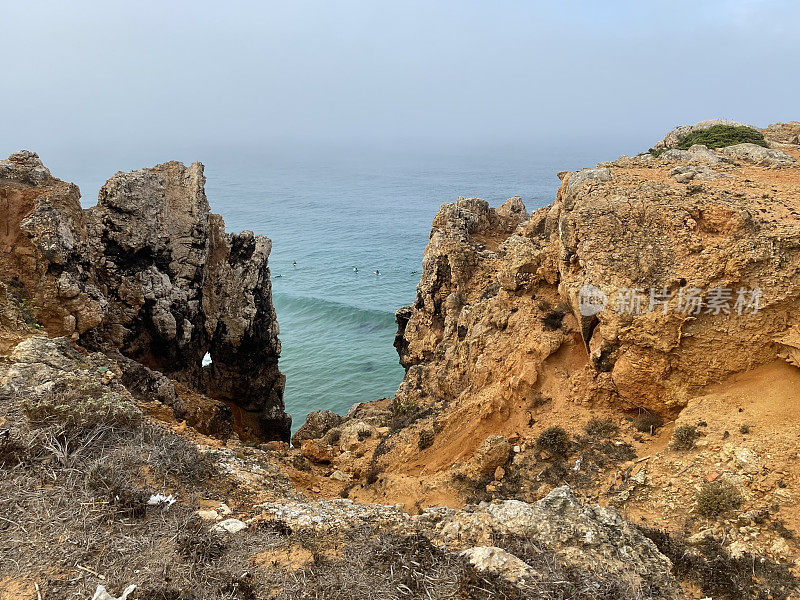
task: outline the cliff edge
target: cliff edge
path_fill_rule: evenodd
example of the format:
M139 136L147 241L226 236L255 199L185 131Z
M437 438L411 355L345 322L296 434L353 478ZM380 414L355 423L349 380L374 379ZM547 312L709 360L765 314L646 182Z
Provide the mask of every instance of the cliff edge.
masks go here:
M36 325L52 336L64 336L86 349L116 354L127 363L126 373L147 388L158 372L229 406L241 434L256 439L288 439L290 422L283 405L284 377L277 367L280 350L277 319L272 303L268 259L272 241L252 233L226 234L223 218L210 212L204 189L203 165L170 162L148 169L116 174L102 187L96 206L83 210L78 187L53 177L34 152L20 151L0 163L0 269L9 292L27 309ZM213 361L207 368L201 364L207 352Z
M354 406L342 421L314 414L294 438L313 474L294 477L320 495L342 494L359 501L401 502L412 512L440 504L452 506L503 499L537 500L566 483L582 498L616 506L632 521L717 541L736 553L751 552L787 561L800 556L791 532L800 526L796 509L800 472L795 441L800 432L800 339L796 324L800 315L800 142L797 122L762 128L716 120L676 129L645 153L558 175L562 181L553 204L529 213L517 197L494 209L481 199L465 198L441 206L434 219L415 302L397 311L398 333L394 343L407 373L394 398ZM708 493L722 504L707 513Z

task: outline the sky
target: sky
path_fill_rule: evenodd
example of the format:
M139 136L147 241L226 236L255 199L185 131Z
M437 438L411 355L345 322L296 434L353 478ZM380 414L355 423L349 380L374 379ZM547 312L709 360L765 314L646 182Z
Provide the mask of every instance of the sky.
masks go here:
M112 161L118 156L148 157L212 146L234 152L255 148L306 147L341 144L422 147L516 143L555 145L615 143L624 150L646 149L672 127L716 116L760 124L799 118L800 66L800 3L793 0L558 1L488 0L369 0L215 1L2 1L0 112L0 155L25 147L66 163L77 155Z

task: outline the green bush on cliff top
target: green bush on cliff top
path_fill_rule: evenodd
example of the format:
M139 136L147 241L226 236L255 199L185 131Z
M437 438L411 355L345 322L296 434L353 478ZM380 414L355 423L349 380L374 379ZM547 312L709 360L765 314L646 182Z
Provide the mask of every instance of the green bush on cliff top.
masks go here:
M743 126L721 125L715 125L706 129L694 131L690 133L681 139L678 149L687 150L693 145L700 144L707 146L709 148L720 148L743 143L750 143L759 145L764 147L768 147L763 134L759 131L749 127Z

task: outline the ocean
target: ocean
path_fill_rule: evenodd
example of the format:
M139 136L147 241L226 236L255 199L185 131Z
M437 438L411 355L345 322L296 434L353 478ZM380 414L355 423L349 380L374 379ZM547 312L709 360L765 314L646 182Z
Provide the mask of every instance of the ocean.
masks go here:
M556 151L532 145L441 151L428 148L404 150L376 149L285 148L268 151L225 152L205 151L199 156L180 156L184 161L199 160L205 164L206 191L212 210L224 216L228 231L252 230L273 240L270 266L282 345L280 368L286 375L285 402L296 432L309 411L327 409L342 414L355 403L393 396L404 374L393 346L395 310L414 301L424 252L434 215L442 203L455 201L459 196L483 198L495 207L511 196L520 195L529 211L553 202L558 185L557 171L591 166L616 155L583 146ZM84 207L93 204L100 185L111 173L80 169L78 175L53 169L55 175L81 184ZM144 165L117 165L115 169L136 169Z

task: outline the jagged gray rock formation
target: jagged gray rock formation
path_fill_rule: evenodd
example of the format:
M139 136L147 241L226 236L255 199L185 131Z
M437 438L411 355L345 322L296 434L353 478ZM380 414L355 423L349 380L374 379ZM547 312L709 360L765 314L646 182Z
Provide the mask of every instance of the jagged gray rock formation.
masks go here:
M211 213L204 191L203 165L170 162L148 169L116 174L102 187L96 207L81 210L78 187L53 178L34 153L23 151L0 163L0 206L7 208L0 218L0 262L4 279L37 304L37 316L50 335L66 336L92 350L114 351L240 408L244 433L260 439L288 440L290 419L283 409L284 378L277 366L280 349L277 320L272 303L268 261L272 241L247 231L237 235L225 233L223 218ZM204 354L210 352L213 363L204 370L201 365Z

